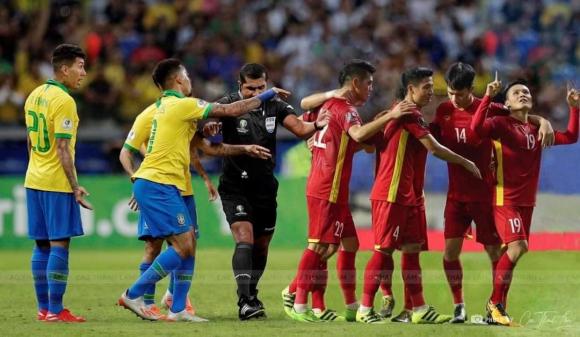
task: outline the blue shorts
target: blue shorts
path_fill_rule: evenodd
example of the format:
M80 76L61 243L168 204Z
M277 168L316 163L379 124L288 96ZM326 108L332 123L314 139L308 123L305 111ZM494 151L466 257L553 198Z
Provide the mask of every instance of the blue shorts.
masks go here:
M190 216L193 223L192 228L194 230L195 238L198 239L200 235L199 232L199 228L197 222L197 218L195 205L195 201L193 195L188 196L182 196L182 198L189 211ZM141 213L139 213L138 224L138 240L147 240L153 238L150 230Z
M187 232L193 224L189 209L180 194L180 191L173 185L169 185L157 183L144 179L136 179L133 185L133 192L140 209L140 214L152 238L162 238Z
M84 235L80 214L80 209L79 205L76 201L73 193L44 191L26 188L28 227L29 238L35 240L58 240Z

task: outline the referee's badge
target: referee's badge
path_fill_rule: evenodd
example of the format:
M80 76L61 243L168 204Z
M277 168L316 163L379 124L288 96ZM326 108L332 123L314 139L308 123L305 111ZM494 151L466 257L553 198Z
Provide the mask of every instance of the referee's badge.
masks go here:
M183 214L182 213L178 213L177 216L177 220L179 225L184 225L185 223L185 218Z
M265 121L266 129L269 133L273 133L275 129L276 123L276 117L267 117Z

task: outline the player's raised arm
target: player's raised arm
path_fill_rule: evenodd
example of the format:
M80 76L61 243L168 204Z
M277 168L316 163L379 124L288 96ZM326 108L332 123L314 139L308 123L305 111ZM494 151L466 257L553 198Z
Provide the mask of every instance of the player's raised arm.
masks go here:
M501 89L501 81L499 81L497 72L496 70L494 81L488 84L485 95L482 100L482 101L475 114L471 121L470 128L480 136L482 137L488 135L490 131L491 125L486 120L487 115L490 108L491 100Z
M431 152L435 156L450 163L461 165L463 167L477 178L482 179L481 173L475 164L471 161L457 154L446 147L440 144L432 135L429 134L419 139L419 140L427 150Z
M364 125L353 125L348 129L348 133L351 138L357 142L362 142L368 139L378 132L390 121L400 118L400 117L411 113L415 107L415 104L403 100L396 105L393 109L380 112L381 116L378 118Z
M303 98L300 103L300 107L304 110L309 110L314 109L320 106L325 102L331 98L343 97L346 91L346 88L339 88L341 89L336 89L324 92L316 93L310 95Z
M556 132L555 137L555 145L568 144L576 143L578 141L579 133L579 120L580 98L580 91L576 89L569 86L567 92L567 102L569 106L570 112L569 120L566 132Z
M259 107L263 102L271 100L277 95L284 99L290 96L291 92L278 88L272 88L254 97L242 100L227 104L212 103L208 112L207 117L237 117Z

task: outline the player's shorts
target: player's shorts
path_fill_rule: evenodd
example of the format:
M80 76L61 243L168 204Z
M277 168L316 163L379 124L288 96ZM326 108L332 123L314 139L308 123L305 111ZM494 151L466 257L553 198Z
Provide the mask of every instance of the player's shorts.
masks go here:
M494 215L497 231L504 244L519 240L529 240L530 228L534 206L494 206Z
M246 181L230 179L222 175L218 188L223 210L230 226L237 222L250 222L253 227L253 233L255 238L265 235L272 235L275 229L277 216L277 199L278 181L273 177L265 177L261 181L251 180Z
M84 235L80 213L80 206L76 201L73 193L56 192L39 190L26 188L28 224L28 230L29 238L35 240L59 240Z
M195 201L193 195L187 196L181 196L189 212L192 223L192 229L197 240L200 236L199 231L199 227L197 221L197 217L195 205ZM149 227L145 221L143 216L139 212L138 223L138 239L144 241L148 240L153 239Z
M137 178L133 185L133 192L140 209L140 215L147 226L151 237L156 238L162 238L183 233L189 231L194 222L191 218L190 212L179 191L176 186L157 183L145 179Z
M314 243L339 244L342 238L357 237L357 233L351 213L348 204L340 204L332 203L327 200L307 196L307 205L309 221L308 228L308 242Z
M493 215L493 208L491 203L475 202L463 202L455 200L447 199L444 214L445 219L444 236L446 239L455 238L462 238L469 233L472 221L476 224L476 241L484 245L498 245L502 243L496 230Z
M375 249L400 249L403 244L422 244L422 249L427 251L428 247L427 228L425 210L425 205L411 206L403 205L380 200L371 200L372 220L372 226L374 235Z

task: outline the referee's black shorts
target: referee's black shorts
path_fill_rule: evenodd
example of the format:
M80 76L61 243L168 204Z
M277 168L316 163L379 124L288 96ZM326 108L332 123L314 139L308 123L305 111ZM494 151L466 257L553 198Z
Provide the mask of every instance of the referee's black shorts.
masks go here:
M221 175L218 188L224 213L230 226L236 222L247 221L253 224L253 229L254 237L273 234L275 229L277 212L277 196L278 182L274 176L266 177L262 177L258 180L254 179L234 179Z

